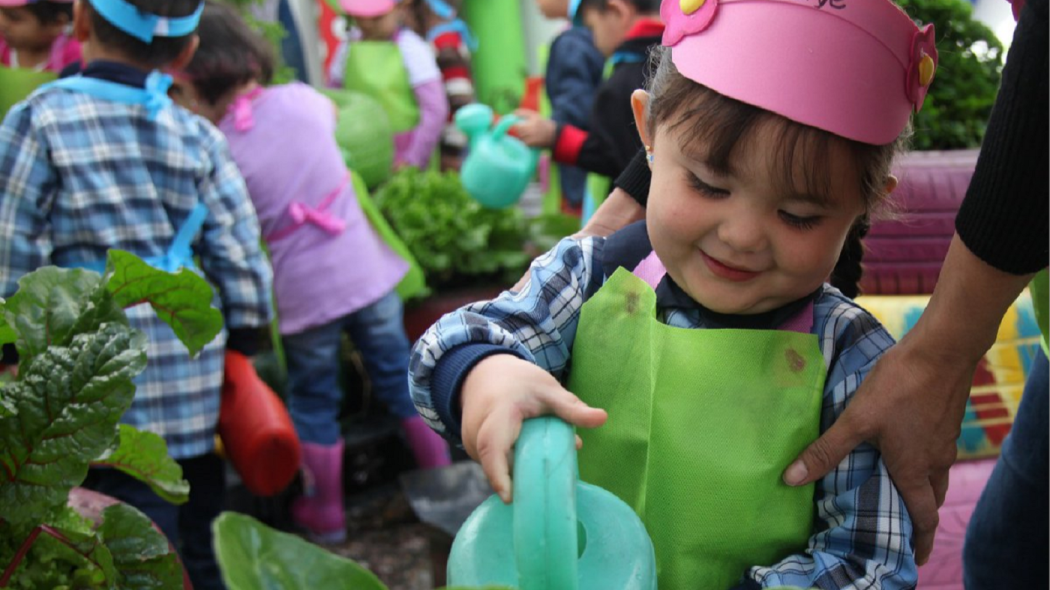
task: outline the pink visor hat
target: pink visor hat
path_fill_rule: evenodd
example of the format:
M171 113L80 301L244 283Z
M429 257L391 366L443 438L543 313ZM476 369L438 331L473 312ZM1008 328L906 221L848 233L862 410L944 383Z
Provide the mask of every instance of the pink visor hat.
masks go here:
M933 24L920 28L890 0L662 0L661 17L666 26L662 44L671 48L673 63L683 75L722 94L802 123L863 143L882 145L893 142L905 128L912 112L920 110L938 63Z
M9 8L20 7L25 6L39 2L47 1L59 4L72 4L74 0L0 0L0 7Z
M340 0L339 4L346 14L352 17L371 18L382 16L392 11L396 6L398 0Z

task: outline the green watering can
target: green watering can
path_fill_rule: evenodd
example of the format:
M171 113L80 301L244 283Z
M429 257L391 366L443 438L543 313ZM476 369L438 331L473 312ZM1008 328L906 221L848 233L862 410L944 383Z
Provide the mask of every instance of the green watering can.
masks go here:
M653 546L642 522L628 505L604 489L578 481L577 457L573 428L560 419L545 417L526 420L515 448L512 505L506 505L494 494L475 510L460 529L452 545L447 571L448 585L465 586L504 585L523 590L656 590L656 566Z
M463 186L470 195L485 207L496 209L506 208L518 201L535 173L539 152L531 149L518 139L506 135L507 131L522 119L512 115L502 117L498 124L490 131L494 116L491 108L478 102L461 107L455 114L455 124L469 137L469 150L460 172Z

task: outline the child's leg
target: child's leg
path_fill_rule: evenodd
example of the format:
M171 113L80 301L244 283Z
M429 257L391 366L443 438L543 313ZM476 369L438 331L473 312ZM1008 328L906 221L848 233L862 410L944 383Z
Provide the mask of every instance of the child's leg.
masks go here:
M343 503L342 468L343 447L338 420L342 391L338 383L339 352L343 319L322 326L282 338L288 369L288 401L289 411L302 443L303 455L302 459L303 495L296 499L292 507L292 516L297 525L307 531L313 541L326 544L343 542L346 537L345 514Z
M331 445L336 443L340 435L338 416L343 393L338 383L339 351L341 342L342 328L339 320L295 334L281 337L287 364L289 412L301 441L321 445Z
M447 465L449 461L447 444L424 423L416 411L411 399L408 387L408 365L410 353L410 343L404 331L402 303L395 292L391 292L376 302L352 314L347 325L351 338L360 352L377 396L385 403L390 411L401 420L401 424L417 462L421 468L430 468Z
M188 502L178 508L178 527L182 542L180 550L182 560L195 590L225 590L225 586L215 556L213 544L212 523L225 507L225 466L223 460L213 453L202 456L178 461L183 470L183 478L189 482L191 491Z

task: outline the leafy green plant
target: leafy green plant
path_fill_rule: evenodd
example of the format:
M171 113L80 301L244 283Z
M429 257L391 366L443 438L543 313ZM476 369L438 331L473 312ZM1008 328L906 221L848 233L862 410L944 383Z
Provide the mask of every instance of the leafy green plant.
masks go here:
M374 574L353 561L333 554L296 536L274 530L248 516L226 512L213 523L217 559L229 590L255 590L263 587L272 590L296 590L308 588L323 588L327 590L388 590ZM478 590L511 590L493 587ZM470 589L449 587L444 590L468 590Z
M913 119L915 133L912 144L913 149L921 150L971 148L979 146L997 93L1002 65L1003 47L992 31L982 23L973 19L973 10L970 3L963 0L898 0L899 5L919 23L934 23L939 60L937 72L922 109Z
M423 172L410 168L399 171L375 194L375 203L424 269L428 284L436 289L453 284L460 284L465 280L516 280L530 259L523 249L528 233L526 222L520 210L513 208L498 210L486 209L468 195L455 172Z
M98 523L82 516L69 505L71 490L83 482L90 465L114 467L147 483L161 496L175 503L185 502L189 492L178 465L168 457L162 438L117 423L132 401L135 389L132 379L146 367L146 336L130 327L123 308L148 302L194 354L215 337L223 325L220 313L211 307L212 289L201 277L185 269L174 275L153 268L127 252L110 251L105 275L78 269L41 268L21 278L18 292L6 301L0 299L0 343L15 343L19 354L18 376L0 390L0 588L181 588L183 576L175 553L145 515L122 503L105 508Z

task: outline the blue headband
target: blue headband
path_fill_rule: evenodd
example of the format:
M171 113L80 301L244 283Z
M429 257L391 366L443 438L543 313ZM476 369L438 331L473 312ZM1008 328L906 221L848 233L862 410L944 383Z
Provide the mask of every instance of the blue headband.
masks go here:
M448 4L442 0L426 0L426 2L431 11L437 16L442 19L447 20L454 18L456 14L455 10Z
M191 34L196 30L204 5L202 1L193 14L182 17L163 17L146 12L124 0L91 0L92 7L107 21L124 32L146 43L151 43L154 37L181 37Z

